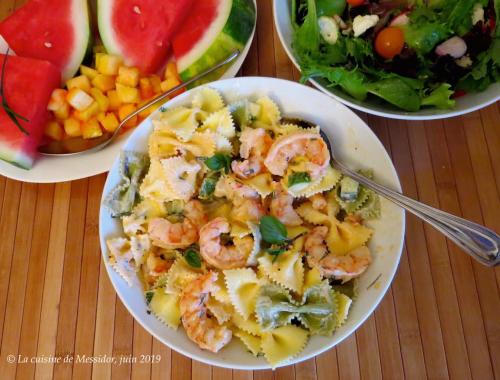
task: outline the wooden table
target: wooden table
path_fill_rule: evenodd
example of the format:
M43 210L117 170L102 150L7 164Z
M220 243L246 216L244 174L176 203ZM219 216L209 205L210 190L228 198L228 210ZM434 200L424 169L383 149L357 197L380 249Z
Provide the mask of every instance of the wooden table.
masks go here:
M267 379L425 379L500 379L500 270L486 268L473 261L433 229L408 215L406 242L398 272L392 286L375 312L350 338L324 354L302 363L272 371L234 371L212 367L191 360L162 345L135 322L116 296L101 259L98 237L98 213L102 188L106 178L105 174L73 182L44 185L16 182L0 176L0 379L108 379ZM500 231L500 112L497 103L478 112L444 121L422 122L397 121L359 114L378 135L392 156L406 194ZM299 75L285 55L273 26L271 0L259 0L258 5L259 20L256 37L242 71L242 75L259 75L297 80ZM100 364L64 363L64 357L138 357L151 354L162 356L158 364ZM0 19L21 4L21 0L0 0ZM9 356L19 354L17 365L8 363ZM62 363L45 363L55 357L59 357Z

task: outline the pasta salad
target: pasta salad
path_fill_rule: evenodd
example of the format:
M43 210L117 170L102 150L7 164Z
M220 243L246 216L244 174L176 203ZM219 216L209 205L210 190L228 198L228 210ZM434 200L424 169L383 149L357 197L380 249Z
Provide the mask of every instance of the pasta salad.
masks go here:
M254 356L263 355L273 368L291 359L301 352L311 335L330 335L346 321L355 292L354 279L363 273L373 260L367 244L373 232L364 221L380 217L380 202L376 194L330 166L330 152L317 127L306 127L299 122L283 118L277 104L268 97L241 100L227 105L220 94L206 86L195 93L190 106L160 109L153 121L153 129L149 138L147 154L127 151L121 155L121 183L106 196L104 203L112 215L121 220L123 235L106 239L110 266L131 286L143 286L146 306L158 319L172 329L183 327L188 337L202 349L218 352L236 336Z

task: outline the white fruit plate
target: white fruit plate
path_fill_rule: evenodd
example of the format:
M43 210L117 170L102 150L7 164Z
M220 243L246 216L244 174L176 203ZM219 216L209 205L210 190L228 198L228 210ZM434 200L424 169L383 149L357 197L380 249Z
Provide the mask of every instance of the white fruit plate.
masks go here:
M323 79L309 81L320 90L352 108L368 113L389 118L409 120L427 120L448 118L468 113L480 109L500 100L500 83L493 84L484 91L477 93L471 93L456 99L456 104L454 108L449 110L445 110L433 108L424 109L414 112L409 112L399 109L388 104L380 102L375 99L368 99L364 101L359 101L337 88L330 87L327 81ZM275 26L282 44L287 54L299 71L300 66L294 54L292 46L292 34L293 30L291 20L291 0L274 0L273 10Z
M400 191L400 184L394 167L384 147L368 126L353 112L339 102L314 89L293 82L271 78L253 77L243 77L214 82L208 85L221 92L227 103L243 98L253 98L266 95L275 100L286 117L305 119L318 124L329 137L337 156L354 168L373 168L376 181ZM291 364L311 358L334 346L353 333L374 310L386 292L396 271L401 254L404 235L404 213L401 209L381 198L382 217L368 224L375 230L369 245L375 259L366 272L359 278L358 285L359 292L350 312L347 322L330 337L313 336L300 354L287 364ZM217 354L202 350L194 343L188 339L182 327L177 330L170 329L152 315L148 314L143 292L139 285L131 288L109 265L105 240L123 234L120 219L113 219L106 208L101 206L99 228L101 249L109 277L120 298L129 311L142 326L159 340L173 349L196 360L212 365L237 369L260 369L271 368L264 358L252 356L236 338ZM122 147L126 150L147 152L147 139L152 130L152 124L149 117L134 131ZM104 188L103 199L119 182L119 158L117 153ZM190 105L195 88L168 102L167 107Z
M76 156L58 157L39 156L31 170L26 170L19 168L4 161L0 160L0 175L13 179L26 182L41 183L52 183L70 181L88 177L102 173L109 170L115 158L120 151L123 145L132 131L128 131L121 136L109 146L100 151ZM229 68L221 78L231 78L235 77L242 65L248 53L255 34L255 25L251 36L237 60ZM254 0L256 11L257 6Z

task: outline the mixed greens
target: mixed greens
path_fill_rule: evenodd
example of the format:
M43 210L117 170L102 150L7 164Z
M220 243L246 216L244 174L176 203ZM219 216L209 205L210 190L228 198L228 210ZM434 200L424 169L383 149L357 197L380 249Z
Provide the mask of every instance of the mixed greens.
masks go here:
M331 87L338 87L357 100L362 101L369 97L378 98L404 111L418 111L423 107L454 108L456 98L470 92L484 91L490 84L500 81L500 28L496 22L500 13L500 0L414 0L292 0L292 21L294 28L292 45L301 67L303 81L313 78L326 80Z

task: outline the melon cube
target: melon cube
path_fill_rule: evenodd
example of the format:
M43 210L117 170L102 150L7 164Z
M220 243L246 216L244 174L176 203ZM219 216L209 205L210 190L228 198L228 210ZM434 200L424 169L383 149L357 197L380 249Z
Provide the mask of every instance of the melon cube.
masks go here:
M123 121L128 115L136 110L136 106L135 106L131 104L125 104L120 107L118 112L120 121ZM133 116L124 126L126 128L131 128L136 126L137 122L137 116Z
M63 89L55 89L52 93L48 104L47 109L53 112L57 119L61 120L66 119L69 115L69 105L66 99L67 95L67 91Z
M64 131L61 125L57 121L53 120L46 125L44 132L45 135L54 140L58 141L62 140L62 139L64 135Z
M56 111L58 110L66 104L67 104L67 100L66 99L68 92L64 89L63 89L58 88L53 90L49 101L47 107L48 110L52 111Z
M78 88L86 92L90 92L91 86L90 81L88 77L84 75L81 75L70 79L66 81L66 85L69 91L70 90L74 88Z
M168 77L167 79L162 82L161 83L161 88L162 92L165 92L175 87L181 83L176 77Z
M90 79L88 80L92 80L99 74L97 70L94 69L84 65L81 65L80 68L80 72L83 76L84 75Z
M107 93L107 96L109 100L109 110L114 111L118 111L118 110L122 104L118 96L118 94L116 90L112 90Z
M178 79L179 78L178 76L177 67L175 62L168 62L166 66L164 75L164 79L174 78Z
M150 115L157 109L160 107L160 102L157 103L152 105L142 111L138 114L139 118L144 119L148 117ZM138 105L138 109L139 108L143 105L149 101L150 100L145 100Z
M100 112L100 108L98 103L94 101L90 106L85 109L86 110L80 111L78 110L74 111L74 117L83 122L87 121L91 118L95 116Z
M77 137L81 136L82 133L81 128L81 122L73 117L70 117L64 121L64 130L67 135L71 137Z
M101 126L107 131L110 132L114 132L119 125L119 122L115 114L111 112L105 114L104 118L100 119Z
M103 133L98 121L96 118L93 118L82 124L82 137L85 139L89 139L98 137L102 136Z
M97 88L103 92L106 92L111 90L115 88L115 81L114 77L106 75L100 74L96 75L92 80L92 85Z
M154 93L156 94L161 93L161 78L156 75L151 75L149 78L150 81L153 88Z
M118 96L118 97L122 103L138 103L140 100L139 94L139 90L136 88L125 86L119 83L116 83L116 89Z
M105 96L103 92L97 88L93 88L89 91L94 99L98 104L101 111L105 112L108 110L109 106L109 99Z
M68 103L77 110L82 111L89 107L94 101L91 96L84 91L79 88L73 88L68 92L67 99Z
M96 53L96 66L97 70L102 74L107 75L117 75L120 67L122 63L122 58L116 55L105 54L101 53Z
M152 97L153 97L154 93L153 87L149 78L141 78L139 84L140 94L142 99L148 99Z
M133 67L120 66L117 77L116 82L126 86L133 87L137 87L139 80L139 71L137 68Z

